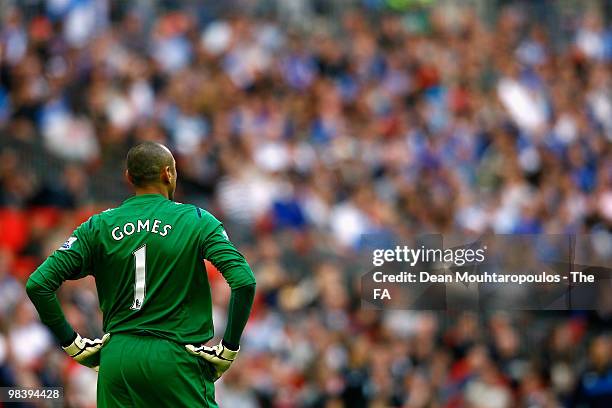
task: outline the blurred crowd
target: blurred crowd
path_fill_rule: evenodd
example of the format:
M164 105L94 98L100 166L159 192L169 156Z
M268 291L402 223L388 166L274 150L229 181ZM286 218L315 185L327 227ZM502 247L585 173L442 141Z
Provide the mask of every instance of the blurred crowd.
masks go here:
M520 2L498 10L494 21L486 23L472 7L426 0L404 10L389 10L386 1L337 2L347 7L326 7L326 1L228 2L230 11L202 2L116 2L108 0L34 0L0 8L0 385L64 385L67 404L76 407L95 407L95 372L73 363L63 354L26 299L22 286L30 272L90 214L119 204L130 192L122 177L127 148L145 139L166 143L176 155L179 175L177 200L199 204L224 221L230 235L252 264L259 285L253 316L243 337L243 354L217 387L218 400L225 407L595 407L612 406L612 359L611 316L594 313L488 313L378 312L360 308L359 277L366 269L355 260L365 234L380 234L401 240L422 233L605 233L603 251L612 258L609 234L612 226L612 28L600 12L607 2L591 2L557 23L555 34ZM101 318L92 279L66 283L59 296L69 320L82 335L101 335ZM223 332L229 288L211 266L217 333ZM251 3L267 3L264 13L250 8ZM547 3L551 13L560 11L553 1Z

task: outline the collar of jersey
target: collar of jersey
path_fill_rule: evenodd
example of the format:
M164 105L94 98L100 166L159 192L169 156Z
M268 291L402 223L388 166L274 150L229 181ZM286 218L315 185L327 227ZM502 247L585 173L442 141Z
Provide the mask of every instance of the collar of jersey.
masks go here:
M156 193L152 194L146 194L136 195L129 198L124 201L123 204L130 202L136 202L154 200L167 200L167 198L160 194L154 194Z

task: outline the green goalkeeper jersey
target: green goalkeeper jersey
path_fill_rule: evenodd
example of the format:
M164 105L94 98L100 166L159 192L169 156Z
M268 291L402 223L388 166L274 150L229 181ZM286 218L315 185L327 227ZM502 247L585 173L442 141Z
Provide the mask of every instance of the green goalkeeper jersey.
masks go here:
M208 341L213 335L211 292L203 260L207 259L222 273L232 290L256 283L253 274L245 259L230 241L221 223L209 213L195 206L171 201L158 194L145 194L129 198L119 207L95 215L78 227L69 239L45 261L30 277L30 281L50 291L56 291L64 280L78 279L91 274L95 279L101 309L103 313L103 330L110 333L127 332L162 337L181 343L198 343ZM45 322L66 320L61 316L46 316ZM71 327L66 323L66 336L73 333Z

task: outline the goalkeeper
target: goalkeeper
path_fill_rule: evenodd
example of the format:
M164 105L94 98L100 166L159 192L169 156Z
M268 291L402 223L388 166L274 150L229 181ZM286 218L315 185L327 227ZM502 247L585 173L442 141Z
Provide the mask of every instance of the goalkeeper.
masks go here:
M128 151L126 176L136 192L120 206L95 215L77 228L68 240L45 261L29 278L26 289L42 320L51 330L67 353L78 362L99 371L97 393L98 407L215 407L214 382L227 370L238 354L241 335L249 316L255 294L255 279L247 262L229 240L221 223L210 214L198 207L172 201L177 179L175 160L167 148L157 143L145 142ZM66 320L55 293L65 280L79 279L91 274L95 279L103 320L104 337L93 340L82 338ZM204 346L213 336L211 291L203 259L207 259L218 268L231 288L226 329L222 341L214 347Z

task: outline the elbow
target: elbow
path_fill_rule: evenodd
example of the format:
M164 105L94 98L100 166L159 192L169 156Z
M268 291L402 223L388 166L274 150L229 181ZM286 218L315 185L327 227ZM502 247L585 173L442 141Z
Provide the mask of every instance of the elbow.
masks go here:
M256 284L255 282L251 283L253 284L247 285L247 295L251 302L251 303L254 301L256 288Z
M42 291L44 291L44 288L39 284L32 279L31 278L27 281L25 289L28 296L31 299L41 292Z
M232 293L233 293L239 296L244 296L244 298L248 298L253 299L255 295L255 292L256 284L254 281L253 283L247 284L246 285L235 288L232 289Z
M25 288L27 294L30 299L31 299L40 288L40 286L30 278L27 282Z
M251 286L253 291L255 291L256 283L256 279L253 272L251 268L249 266L249 274L252 281L253 282L249 285Z

